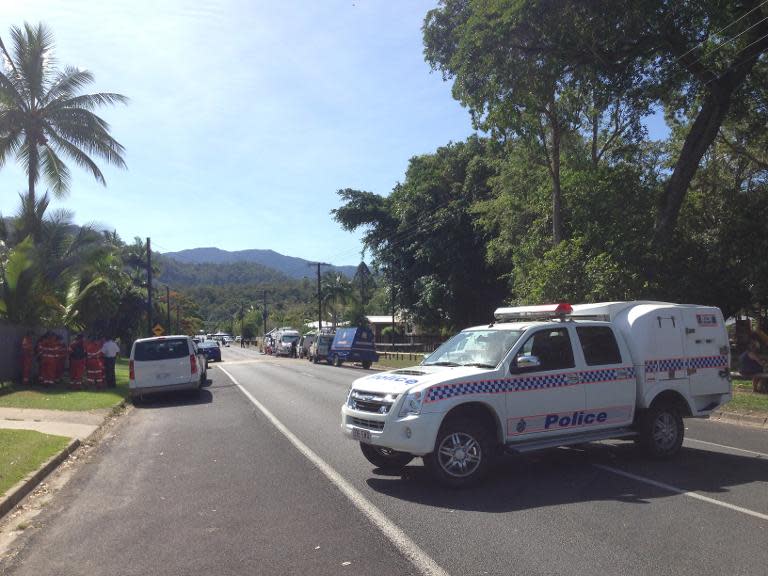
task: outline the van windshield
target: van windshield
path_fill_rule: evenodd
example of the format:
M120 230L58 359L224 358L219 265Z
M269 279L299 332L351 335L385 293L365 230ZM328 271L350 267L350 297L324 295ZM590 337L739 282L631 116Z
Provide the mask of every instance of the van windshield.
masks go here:
M299 339L299 335L283 335L281 341L283 342L290 343L295 341Z
M147 361L173 359L182 358L190 354L187 340L182 338L172 339L142 342L137 342L135 347L134 356L134 361Z
M473 366L495 368L503 359L522 335L522 330L471 330L459 333L443 344L423 361L422 365L467 366Z

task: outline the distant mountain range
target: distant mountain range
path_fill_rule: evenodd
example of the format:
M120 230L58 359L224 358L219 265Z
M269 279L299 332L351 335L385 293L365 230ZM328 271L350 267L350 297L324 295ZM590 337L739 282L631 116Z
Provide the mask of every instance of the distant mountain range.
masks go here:
M186 264L214 264L229 265L241 263L256 264L279 272L291 278L300 279L306 276L313 277L314 272L312 262L296 257L285 256L272 250L253 249L236 251L228 251L213 247L205 247L165 253L162 256ZM342 273L350 278L354 276L357 266L323 266L322 271L334 270Z

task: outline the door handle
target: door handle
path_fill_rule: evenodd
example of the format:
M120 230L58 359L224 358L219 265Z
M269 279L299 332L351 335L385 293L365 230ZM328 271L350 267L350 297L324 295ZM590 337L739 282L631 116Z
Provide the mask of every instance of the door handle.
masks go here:
M569 384L578 384L580 381L580 377L577 375L570 375L566 377L566 382Z

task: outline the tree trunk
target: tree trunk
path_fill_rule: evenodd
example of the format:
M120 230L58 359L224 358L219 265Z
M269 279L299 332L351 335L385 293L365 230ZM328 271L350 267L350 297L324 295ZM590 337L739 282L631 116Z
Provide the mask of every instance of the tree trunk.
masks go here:
M731 91L724 95L708 94L686 138L673 172L666 186L657 217L655 229L654 242L658 245L663 245L669 240L675 228L681 207L689 186L698 168L700 161L716 137L729 108Z
M563 239L562 204L560 174L560 156L561 140L560 127L556 121L552 123L551 175L552 177L552 209L553 245L557 246Z

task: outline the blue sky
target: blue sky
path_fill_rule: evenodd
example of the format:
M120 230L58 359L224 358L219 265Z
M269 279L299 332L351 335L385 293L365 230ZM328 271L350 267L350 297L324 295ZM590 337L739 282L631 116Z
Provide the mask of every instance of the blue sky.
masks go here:
M151 236L154 248L164 252L207 245L225 249L270 248L285 254L343 264L359 262L359 234L346 233L330 218L329 211L338 206L336 190L349 186L386 194L403 176L409 157L429 152L451 140L462 140L473 131L468 115L450 96L450 86L423 61L420 26L433 1L412 0L278 1L219 0L199 1L133 0L85 1L26 0L3 7L0 31L6 39L9 26L45 21L55 33L57 62L89 69L97 79L92 91L115 91L130 97L130 105L99 112L111 124L114 136L126 147L127 172L105 167L106 189L74 165L70 196L53 204L74 211L76 223L94 222L117 231L125 239ZM9 216L16 210L25 179L22 170L11 163L0 172L0 212Z
M56 55L60 65L75 65L92 71L97 79L92 91L116 91L131 98L129 106L101 110L100 114L112 125L114 135L126 148L127 172L104 166L106 189L74 165L70 196L52 205L73 210L77 224L92 223L117 231L125 239L151 236L154 249L164 252L208 245L228 250L268 247L284 254L339 264L354 264L360 260L360 235L342 231L328 213L338 205L337 189L351 187L386 194L403 178L408 159L473 133L468 113L451 97L450 86L423 61L421 27L425 13L436 4L436 0L107 0L24 0L3 6L0 31L6 39L9 26L42 21L51 26L57 41ZM14 214L26 179L21 169L10 163L0 173L0 213Z

